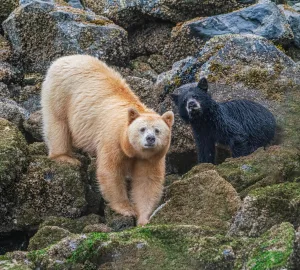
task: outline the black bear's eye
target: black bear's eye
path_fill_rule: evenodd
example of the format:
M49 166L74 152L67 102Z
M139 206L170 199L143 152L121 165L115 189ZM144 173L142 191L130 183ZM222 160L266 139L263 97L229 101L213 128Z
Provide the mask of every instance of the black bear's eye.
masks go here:
M155 134L158 135L160 132L160 130L156 128L155 130Z
M145 129L144 127L140 129L140 132L143 132L141 133L145 132L146 128Z

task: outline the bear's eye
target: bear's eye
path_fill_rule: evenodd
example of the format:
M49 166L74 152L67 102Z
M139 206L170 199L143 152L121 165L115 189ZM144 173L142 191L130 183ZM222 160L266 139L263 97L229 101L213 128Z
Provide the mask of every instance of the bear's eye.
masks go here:
M156 128L155 129L155 133L156 135L160 134L160 130Z
M146 129L146 127L145 129L144 127L140 129L140 132L144 133Z

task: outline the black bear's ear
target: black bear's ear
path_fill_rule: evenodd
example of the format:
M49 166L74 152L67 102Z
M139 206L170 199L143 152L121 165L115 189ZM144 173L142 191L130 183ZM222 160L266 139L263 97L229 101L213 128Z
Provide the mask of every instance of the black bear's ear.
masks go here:
M204 77L202 78L201 78L197 85L197 87L206 92L207 92L208 88L208 83L206 78Z
M179 95L178 94L172 93L171 96L172 99L175 104L178 105Z

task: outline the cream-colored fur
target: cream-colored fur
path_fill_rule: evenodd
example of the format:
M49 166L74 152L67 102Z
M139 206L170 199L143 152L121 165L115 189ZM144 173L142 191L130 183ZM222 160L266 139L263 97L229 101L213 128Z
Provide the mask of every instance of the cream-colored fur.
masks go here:
M54 160L79 164L81 163L72 156L72 145L97 156L97 176L103 196L109 203L111 208L124 215L137 215L139 226L147 223L150 215L161 196L165 171L165 156L169 147L174 116L172 112L167 112L162 116L147 108L134 94L119 73L110 68L104 63L93 57L85 55L75 55L63 57L55 61L49 69L42 87L42 104L44 137L49 149L49 157ZM129 175L132 179L131 197L127 193L125 179ZM155 137L155 145L148 147L145 142L148 137L147 133Z

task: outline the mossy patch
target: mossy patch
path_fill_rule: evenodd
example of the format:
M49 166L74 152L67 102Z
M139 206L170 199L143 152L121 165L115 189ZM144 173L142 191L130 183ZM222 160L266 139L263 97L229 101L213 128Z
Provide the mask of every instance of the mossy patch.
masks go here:
M233 185L243 198L252 190L256 188L284 182L297 182L300 178L300 154L298 150L294 149L276 146L272 146L266 150L260 149L248 156L235 159L228 159L223 163L217 166L216 169L222 177L223 177Z
M282 223L279 227L279 225L272 228L259 238L254 244L256 246L250 254L247 264L248 269L256 270L271 269L280 269L287 268L289 261L291 255L293 251L293 244L295 237L295 232L293 226L289 223Z

